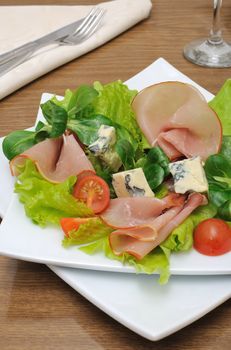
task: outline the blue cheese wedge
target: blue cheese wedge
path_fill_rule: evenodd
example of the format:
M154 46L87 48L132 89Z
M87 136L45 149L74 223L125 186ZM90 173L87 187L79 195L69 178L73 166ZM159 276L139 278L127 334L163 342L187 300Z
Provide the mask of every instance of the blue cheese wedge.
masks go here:
M116 135L115 128L111 126L105 125L101 125L98 131L98 139L93 143L88 146L89 150L97 156L102 154L106 152L110 149L110 147L114 145L116 141Z
M150 197L154 197L154 194L149 186L143 171L142 168L138 168L130 170L116 173L112 175L112 184L116 193L117 197L143 197L141 196Z
M174 162L169 164L169 170L173 176L174 182L174 189L176 193L185 194L187 191L204 192L208 191L208 184L203 167L203 165L200 157L199 156L187 159L180 161Z

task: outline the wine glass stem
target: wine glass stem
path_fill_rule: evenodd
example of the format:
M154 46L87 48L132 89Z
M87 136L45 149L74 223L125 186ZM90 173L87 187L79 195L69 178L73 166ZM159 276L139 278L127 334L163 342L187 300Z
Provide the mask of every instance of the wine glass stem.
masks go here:
M223 41L221 27L220 15L222 3L222 0L214 0L213 9L213 21L212 28L210 32L210 36L208 40L210 44L217 45L222 43Z

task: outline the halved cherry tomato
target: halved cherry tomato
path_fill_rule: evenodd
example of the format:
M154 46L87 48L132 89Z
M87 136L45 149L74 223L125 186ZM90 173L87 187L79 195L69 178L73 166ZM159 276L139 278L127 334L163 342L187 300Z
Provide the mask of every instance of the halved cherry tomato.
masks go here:
M96 214L101 212L107 208L109 204L110 198L110 191L108 186L106 182L100 177L96 175L87 175L78 180L77 181L74 188L73 195L77 198L86 202L87 206L91 208L94 212Z
M220 219L213 218L205 220L199 224L194 232L194 246L196 250L205 255L213 256L220 255L224 254L231 251L231 230L228 224L224 221Z
M82 224L86 223L89 219L90 218L62 218L60 221L61 226L66 236L69 237L69 232L74 230L78 230L79 226Z
M84 170L78 174L77 177L77 181L80 181L83 177L91 175L96 175L96 172L93 170Z

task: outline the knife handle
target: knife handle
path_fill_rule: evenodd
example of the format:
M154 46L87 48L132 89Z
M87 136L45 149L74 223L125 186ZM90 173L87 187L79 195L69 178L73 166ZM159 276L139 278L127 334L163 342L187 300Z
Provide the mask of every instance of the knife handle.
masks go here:
M11 51L8 53L0 56L0 76L4 75L5 74L15 67L27 60L39 47L39 46L34 43L29 43L21 47ZM29 44L33 44L34 45L29 45Z
M13 59L19 56L21 56L28 53L29 52L33 52L38 49L40 45L39 46L35 40L34 42L30 42L23 45L19 47L5 53L0 55L0 65L1 65L8 62Z

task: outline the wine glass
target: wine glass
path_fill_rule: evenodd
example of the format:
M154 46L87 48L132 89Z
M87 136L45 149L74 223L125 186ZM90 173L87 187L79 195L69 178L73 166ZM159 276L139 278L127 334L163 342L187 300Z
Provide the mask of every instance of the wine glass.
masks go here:
M220 15L222 3L222 0L214 0L213 5L213 21L211 30L209 38L205 38L196 40L190 43L185 46L183 51L185 58L194 63L202 66L211 67L216 67L220 68L225 67L231 67L231 44L223 40L220 22Z

